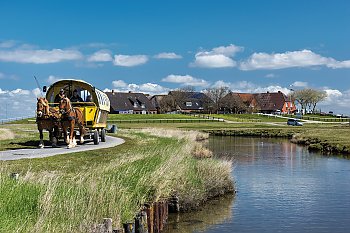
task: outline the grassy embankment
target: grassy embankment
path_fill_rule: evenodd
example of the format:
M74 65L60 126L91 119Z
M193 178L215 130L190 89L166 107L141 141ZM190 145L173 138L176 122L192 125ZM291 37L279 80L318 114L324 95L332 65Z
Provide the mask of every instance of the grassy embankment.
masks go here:
M132 220L143 203L155 201L159 199L168 197L176 192L183 207L196 205L212 195L218 194L224 190L232 191L233 185L231 175L231 163L210 158L203 158L199 159L194 157L211 154L197 140L203 137L196 132L191 131L142 129L144 130L121 130L117 134L125 139L126 143L114 148L56 156L42 159L37 159L13 161L0 161L0 232L87 232L92 225L99 222L105 217L111 217L116 225ZM25 142L25 133L21 132L12 140L15 144ZM8 175L13 172L19 172L21 178L17 181L13 180ZM36 128L32 125L16 126L12 125L12 130L23 127ZM0 148L9 147L9 143L4 140ZM28 140L33 140L31 135Z
M326 153L345 154L350 154L350 141L348 135L350 135L350 126L344 122L334 122L334 124L326 124L306 123L301 127L286 126L286 119L280 118L270 117L253 114L239 114L225 115L211 114L210 117L221 118L230 121L228 122L208 122L194 123L190 122L186 123L171 123L166 124L166 122L160 123L155 121L151 126L155 128L183 128L204 131L216 135L249 136L280 137L293 138L293 142L306 145L312 150L318 150ZM119 128L141 128L150 126L149 122L125 122L116 123ZM149 115L137 115L137 119L148 119ZM125 117L121 115L113 115L114 120ZM155 115L151 117L168 117L173 115ZM129 119L134 119L134 116L129 116ZM183 116L186 117L195 117L191 116Z

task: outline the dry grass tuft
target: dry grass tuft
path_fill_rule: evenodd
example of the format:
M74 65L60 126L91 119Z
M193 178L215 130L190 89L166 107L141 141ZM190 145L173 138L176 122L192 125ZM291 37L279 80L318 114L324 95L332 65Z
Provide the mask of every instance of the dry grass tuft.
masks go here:
M211 158L213 155L212 151L211 151L207 148L202 145L204 144L196 143L192 152L192 155L196 158L200 159L205 158Z
M0 128L0 140L4 140L13 139L15 138L15 135L11 130L3 128Z

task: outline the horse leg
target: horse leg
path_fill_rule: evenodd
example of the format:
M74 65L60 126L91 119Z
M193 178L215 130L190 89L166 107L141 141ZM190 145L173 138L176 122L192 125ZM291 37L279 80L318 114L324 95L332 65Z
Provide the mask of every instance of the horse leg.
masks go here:
M83 144L84 143L84 139L85 131L83 124L80 122L77 124L79 125L80 139L80 144Z
M63 122L62 126L64 137L64 139L67 145L69 144L69 137L67 131L67 127Z
M53 136L53 134L52 129L47 130L49 131L49 141L52 142Z
M74 129L75 123L73 120L71 124L72 130L72 132L71 141L73 145L74 148L76 145L77 145L75 131Z
M44 148L43 137L43 129L39 129L40 139L39 148Z
M55 124L53 127L53 132L52 143L52 147L57 147L58 130L58 128Z
M67 147L67 148L71 148L75 147L73 140L74 134L74 123L73 119L70 123L70 132L69 139L69 143Z

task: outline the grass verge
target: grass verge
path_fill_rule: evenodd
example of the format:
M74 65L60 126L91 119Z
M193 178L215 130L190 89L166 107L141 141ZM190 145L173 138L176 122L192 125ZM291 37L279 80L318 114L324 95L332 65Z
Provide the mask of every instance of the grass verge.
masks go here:
M182 206L194 206L211 196L219 194L224 191L233 191L233 184L231 174L231 163L210 158L203 158L197 159L192 155L200 140L206 138L193 131L184 131L164 129L146 129L142 130L122 130L117 134L126 139L126 143L114 148L56 156L40 159L12 161L2 161L0 173L0 232L87 232L93 224L100 222L105 217L111 217L116 225L129 221L134 217L143 203L155 201L159 199L166 198L175 193L179 196ZM20 172L20 179L16 181L8 177L11 172Z

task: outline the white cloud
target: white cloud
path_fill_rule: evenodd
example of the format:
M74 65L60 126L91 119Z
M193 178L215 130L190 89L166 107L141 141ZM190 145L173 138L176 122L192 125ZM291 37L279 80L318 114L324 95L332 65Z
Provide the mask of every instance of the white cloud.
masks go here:
M47 80L47 83L51 84L63 79L64 78L57 77L53 75L50 75Z
M99 50L101 51L98 51L93 54L86 59L90 62L104 62L113 61L113 59L111 55L108 51L103 50Z
M300 81L296 81L292 84L290 85L293 87L306 87L309 85L307 84L309 83Z
M195 78L189 75L177 75L171 74L161 80L164 82L177 83L188 86L186 85L197 87L207 87L209 84L206 80Z
M335 69L338 68L350 68L350 60L342 61L338 61L332 58L328 57L324 57L309 50L302 50L300 51L296 51L281 53L270 54L264 53L255 53L250 56L246 61L240 63L239 69L244 70L269 69L280 69L296 67L305 67L320 66L324 66Z
M148 57L145 55L115 55L114 58L114 65L118 66L131 67L140 65L144 64L148 61Z
M117 88L122 87L126 87L127 86L127 82L126 84L123 80L116 80L112 82L113 87Z
M223 80L219 80L215 82L211 87L215 88L226 87L230 87L231 85L232 84L228 82L224 82Z
M7 40L9 41L1 41L0 44L0 48L10 48L15 46L16 45L16 41L12 40Z
M212 49L212 53L215 54L221 54L229 57L233 57L236 53L243 51L243 47L238 46L231 44L228 46L223 46L217 47Z
M195 54L195 61L192 63L190 63L190 66L194 67L213 68L217 68L234 67L238 64L232 58L236 53L242 51L243 47L236 46L232 44L228 46L222 46L214 48L210 51L202 51Z
M248 81L240 81L232 83L230 82L225 82L221 80L220 80L216 82L210 87L220 87L224 86L229 88L232 92L245 93L263 93L268 91L269 92L275 92L280 91L287 95L291 92L288 88L280 86L280 85L273 84L268 86L263 87Z
M195 62L190 64L190 66L196 67L211 68L217 68L234 67L236 66L236 62L229 57L226 56L221 54L209 54L201 52L195 55Z
M161 86L157 84L151 83L147 83L139 85L139 89L141 92L145 92L151 94L149 93L154 93L163 94L168 92L169 90L170 89Z
M112 84L114 88L112 89L118 92L130 92L128 91L136 92L140 92L152 95L160 94L164 94L168 93L170 89L162 86L158 84L153 83L135 84L134 83L128 84L126 83L122 80L115 80L117 81L113 81ZM111 91L110 89L106 89L103 91Z
M342 91L336 89L324 88L324 90L327 94L327 97L325 101L319 103L317 108L319 108L324 112L332 111L337 114L345 114L350 115L349 102L350 104L350 90Z
M35 111L36 97L34 93L30 90L19 89L9 90L2 90L0 87L0 102L2 103L0 106L0 119L13 118L17 117L30 116L34 116Z
M37 97L41 96L42 94L41 90L38 88L36 88L32 90L32 94Z
M156 55L155 54L154 58L159 59L180 59L183 57L180 55L178 55L174 53L160 53Z
M51 75L50 75L47 80L46 80L48 84L52 84L56 82L61 80L72 79L77 79L79 78L71 77L62 77Z
M275 74L271 73L268 74L264 76L267 78L274 78L277 76Z
M10 62L25 63L41 64L54 63L71 60L80 60L83 56L79 51L75 50L64 50L60 49L46 50L19 49L10 51L6 50L0 50L0 61Z

